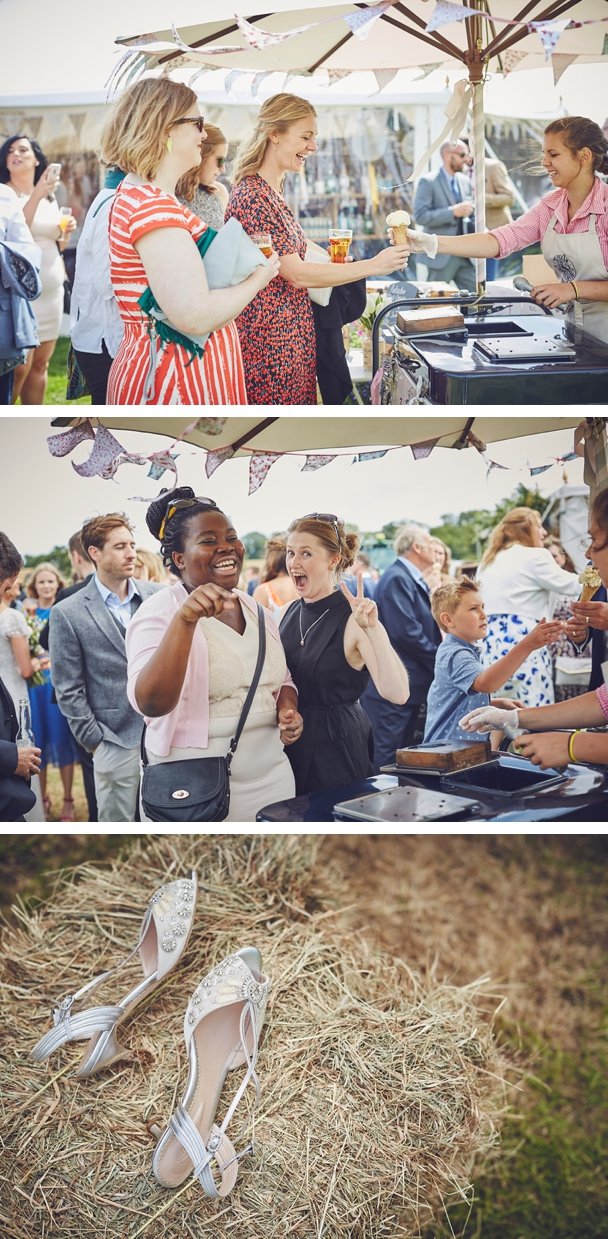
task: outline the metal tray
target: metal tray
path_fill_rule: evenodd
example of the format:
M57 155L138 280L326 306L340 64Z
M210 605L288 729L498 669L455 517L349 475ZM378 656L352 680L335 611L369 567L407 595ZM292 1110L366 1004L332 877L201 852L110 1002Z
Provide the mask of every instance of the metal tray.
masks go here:
M431 789L408 786L399 786L339 803L334 806L334 817L374 822L394 823L399 822L436 821L481 811L480 802L464 795L455 796Z
M499 754L495 753L492 757L454 771L448 771L437 768L407 767L394 763L380 767L380 773L400 776L406 778L417 780L422 777L426 777L450 779L455 776L486 766L495 764L499 759Z
M572 362L576 361L576 351L573 345L562 338L549 338L534 335L530 338L501 338L497 334L496 338L475 339L473 349L493 364L530 363Z

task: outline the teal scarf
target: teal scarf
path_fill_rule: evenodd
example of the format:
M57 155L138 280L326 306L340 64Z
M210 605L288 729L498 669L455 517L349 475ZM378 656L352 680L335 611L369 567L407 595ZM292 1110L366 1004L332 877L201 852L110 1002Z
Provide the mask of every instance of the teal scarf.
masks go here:
M149 285L138 299L138 303L149 320L149 325L153 326L155 333L165 343L173 343L182 347L194 357L202 358L204 351L204 347L176 329L167 321L157 318L154 312L160 310ZM202 258L217 234L213 228L208 227L195 243Z

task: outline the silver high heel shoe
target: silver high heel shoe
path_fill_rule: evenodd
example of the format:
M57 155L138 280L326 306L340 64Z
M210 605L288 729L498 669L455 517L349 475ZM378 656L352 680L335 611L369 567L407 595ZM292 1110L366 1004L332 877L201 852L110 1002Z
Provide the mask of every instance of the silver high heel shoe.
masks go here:
M126 1050L117 1039L116 1029L144 998L151 993L177 964L185 950L192 927L196 902L197 878L193 870L191 879L180 879L161 886L152 896L143 920L138 943L122 961L95 977L75 993L64 998L53 1012L53 1028L40 1039L30 1053L36 1061L43 1061L67 1042L90 1039L76 1075L80 1079L91 1076L127 1054ZM74 1014L73 1006L132 959L139 952L144 978L115 1005L87 1008Z
M252 1143L237 1154L225 1132L249 1083L253 1080L259 1100L259 1085L255 1071L260 1033L271 983L261 971L261 957L257 948L247 947L228 957L205 977L191 998L186 1013L184 1027L189 1064L189 1072L185 1092L158 1144L153 1159L153 1173L158 1183L167 1188L177 1188L191 1175L196 1176L206 1194L211 1198L226 1197L236 1183L239 1159L254 1149ZM228 1072L246 1063L246 1071L221 1124L215 1122L217 1107ZM215 1163L219 1183L214 1177L211 1163Z

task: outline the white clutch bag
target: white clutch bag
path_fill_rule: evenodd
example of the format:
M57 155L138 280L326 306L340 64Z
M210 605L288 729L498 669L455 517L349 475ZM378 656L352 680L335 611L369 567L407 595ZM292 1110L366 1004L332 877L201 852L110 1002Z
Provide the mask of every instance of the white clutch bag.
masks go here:
M330 258L327 252L310 240L307 240L307 247L304 261L317 262L330 262ZM311 301L318 305L326 307L329 303L332 291L332 287L324 287L322 288L308 288L307 290Z

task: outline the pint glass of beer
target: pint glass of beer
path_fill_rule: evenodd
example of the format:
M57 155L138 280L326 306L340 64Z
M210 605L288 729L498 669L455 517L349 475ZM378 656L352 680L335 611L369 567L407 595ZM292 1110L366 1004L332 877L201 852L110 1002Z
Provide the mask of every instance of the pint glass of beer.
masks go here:
M329 237L331 263L345 263L348 257L349 249L352 238L352 229L336 229L331 230Z

